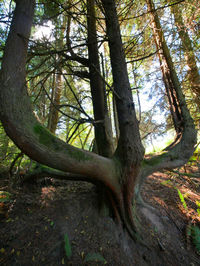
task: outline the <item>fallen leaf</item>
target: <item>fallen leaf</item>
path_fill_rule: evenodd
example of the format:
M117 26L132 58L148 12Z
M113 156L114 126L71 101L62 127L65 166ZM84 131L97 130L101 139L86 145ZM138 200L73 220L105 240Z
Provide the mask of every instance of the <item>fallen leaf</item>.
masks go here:
M5 253L5 249L3 248L1 248L0 251L0 253L3 253L1 254Z
M15 251L14 247L11 251L11 253L12 255Z

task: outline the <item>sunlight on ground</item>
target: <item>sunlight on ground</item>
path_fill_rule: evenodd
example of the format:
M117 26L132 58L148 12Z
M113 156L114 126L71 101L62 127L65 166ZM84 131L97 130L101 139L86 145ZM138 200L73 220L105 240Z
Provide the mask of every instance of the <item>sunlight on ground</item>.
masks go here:
M40 202L43 207L46 207L50 205L50 201L55 199L56 195L56 188L52 186L48 186L50 187L42 187L41 192L41 198Z
M168 174L158 172L151 175L147 181L149 186L151 184L153 191L152 200L154 201L164 208L169 210L175 206L179 210L181 214L187 218L187 220L193 223L200 223L200 210L199 206L200 202L200 193L198 192L199 184L193 183L190 178L187 177L183 178L182 176L180 177L169 172Z

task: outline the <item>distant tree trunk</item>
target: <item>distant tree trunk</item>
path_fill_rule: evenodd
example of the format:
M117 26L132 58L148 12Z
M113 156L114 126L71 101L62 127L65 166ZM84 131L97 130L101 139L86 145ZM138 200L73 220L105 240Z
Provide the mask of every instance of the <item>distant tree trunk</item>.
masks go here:
M184 54L188 68L189 68L188 73L188 80L190 84L192 92L193 92L195 96L194 99L198 107L200 107L200 77L199 70L197 66L197 63L191 40L190 38L182 17L182 9L178 5L174 5L171 9L174 16L175 22L176 28L177 26L179 36L181 40L184 53Z
M52 89L53 99L52 97L52 102L50 103L50 107L48 129L54 134L55 134L57 127L59 119L59 108L62 91L62 76L59 72L59 74L55 74L55 84L54 82L55 87Z
M55 107L53 105L55 90L55 73L53 73L53 75L52 80L50 85L51 89L50 103L48 117L48 123L47 127L51 132L52 117L53 110Z
M119 130L119 126L117 114L116 103L116 98L114 94L114 92L112 96L113 98L113 114L114 120L115 130L116 136L116 140L115 141L117 145L118 142L120 133Z
M89 64L90 76L90 84L92 97L94 117L95 121L94 127L95 133L95 140L98 154L108 157L112 155L114 150L113 145L113 140L111 122L109 115L107 106L107 102L103 79L102 80L98 51L98 43L96 29L95 6L94 0L87 0L87 9L88 43Z
M170 110L174 126L177 135L174 144L178 141L181 136L183 129L183 120L181 107L177 97L178 92L182 93L180 85L169 50L167 45L165 39L161 26L159 18L155 9L154 4L152 0L146 0L151 17L151 22L154 38L155 43L158 51L158 55L161 69L165 86L167 96L170 108Z
M54 70L58 72L59 73L55 73L52 91L52 96L51 98L52 102L50 104L48 125L48 129L54 134L55 134L59 120L59 109L62 92L62 70L59 65L60 65L59 62L60 59L58 55L57 62L58 60L57 64L58 66L56 70ZM62 49L63 47L64 32L65 32L67 21L65 17L63 17L63 20L61 24L61 31L56 33L57 45L58 49ZM57 27L59 26L58 24Z

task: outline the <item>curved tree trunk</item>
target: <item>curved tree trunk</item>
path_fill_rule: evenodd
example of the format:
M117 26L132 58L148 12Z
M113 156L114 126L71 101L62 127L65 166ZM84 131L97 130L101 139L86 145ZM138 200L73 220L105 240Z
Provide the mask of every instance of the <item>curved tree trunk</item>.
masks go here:
M32 159L53 168L65 171L86 175L101 181L106 180L113 179L114 164L111 160L86 151L81 150L65 143L50 133L47 129L42 126L33 114L31 103L26 90L26 75L25 70L28 41L30 33L34 10L35 0L21 0L16 2L16 7L12 23L6 45L2 65L0 79L1 88L0 93L0 117L3 125L7 133L17 146Z
M165 86L169 102L171 114L173 119L174 127L177 134L172 144L165 148L162 154L154 156L150 159L143 161L143 166L138 177L138 184L135 191L136 197L140 199L140 192L142 184L144 181L145 177L151 174L156 171L163 169L171 169L185 164L193 153L195 149L194 147L196 143L197 139L197 133L195 129L194 123L191 117L188 109L186 103L173 63L169 50L167 46L157 13L156 13L154 5L152 0L146 0L151 17L153 33L155 42L158 50L158 54L161 66L162 73Z
M144 151L141 141L140 134L130 87L123 48L120 32L119 24L114 0L102 0L105 16L114 84L114 89L117 96L116 103L120 134L118 145L115 153L112 159L79 149L65 143L53 135L39 123L33 114L31 104L26 91L25 69L28 44L28 40L31 29L35 0L17 0L12 22L4 53L0 77L0 118L6 131L9 136L22 151L35 161L53 168L66 172L78 174L80 180L89 180L92 182L99 182L108 189L114 209L132 236L135 237L137 229L137 222L135 218L136 203L132 206L132 200L138 196L141 184L146 176L155 171L167 168L168 169L182 165L187 161L193 152L196 139L196 132L181 91L177 87L176 92L177 95L176 100L180 107L183 124L182 138L168 151L148 160L143 159ZM72 179L77 180L76 176L71 176Z

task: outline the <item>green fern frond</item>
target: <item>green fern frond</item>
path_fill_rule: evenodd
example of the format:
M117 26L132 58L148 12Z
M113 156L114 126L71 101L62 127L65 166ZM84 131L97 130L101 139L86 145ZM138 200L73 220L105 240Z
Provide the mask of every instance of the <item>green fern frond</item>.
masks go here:
M66 233L64 237L65 247L65 251L67 258L70 258L72 254L71 246L68 235Z
M192 233L191 231L192 235L191 233L193 243L199 253L200 251L200 228L197 226L192 226Z
M180 191L181 190L177 189L178 194L183 206L185 209L185 210L189 210L188 209L184 196Z

